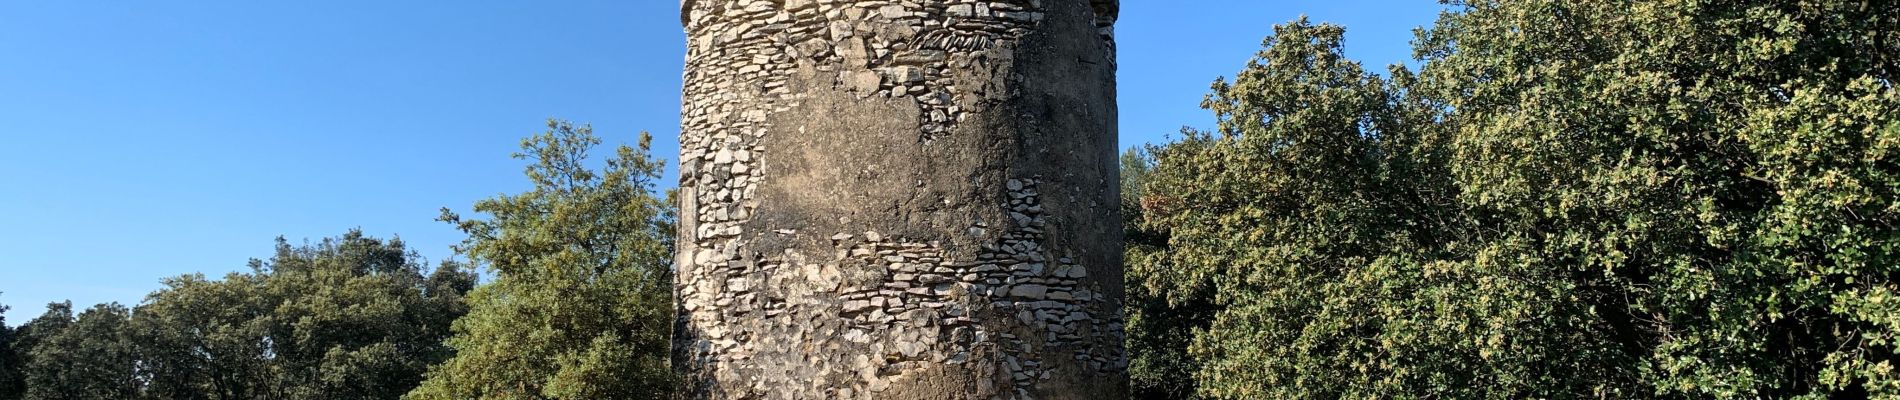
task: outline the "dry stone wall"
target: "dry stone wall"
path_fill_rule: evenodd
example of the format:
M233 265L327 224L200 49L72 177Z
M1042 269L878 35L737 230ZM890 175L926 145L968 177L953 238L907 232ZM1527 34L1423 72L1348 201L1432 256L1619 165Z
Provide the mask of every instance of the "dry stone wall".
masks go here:
M690 39L683 97L676 365L686 377L685 397L716 399L1113 399L1125 397L1119 218L1116 214L1112 28L1118 4L1109 0L685 0L681 17Z

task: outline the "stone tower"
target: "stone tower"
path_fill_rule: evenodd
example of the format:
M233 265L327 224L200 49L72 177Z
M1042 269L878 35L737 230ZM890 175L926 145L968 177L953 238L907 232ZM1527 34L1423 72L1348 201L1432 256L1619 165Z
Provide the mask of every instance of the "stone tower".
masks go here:
M687 399L1117 399L1126 398L1121 243L1118 198L1113 24L1118 0L683 0L681 12L689 42L684 84L675 356Z

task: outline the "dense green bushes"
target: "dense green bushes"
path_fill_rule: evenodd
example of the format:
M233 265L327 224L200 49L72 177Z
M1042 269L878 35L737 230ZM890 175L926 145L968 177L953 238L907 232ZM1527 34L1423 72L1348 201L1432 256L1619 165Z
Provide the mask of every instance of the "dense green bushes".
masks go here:
M649 156L650 137L643 133L637 147L620 146L600 172L588 167L588 151L599 144L590 127L549 120L548 131L524 141L518 158L530 161L525 173L534 186L527 192L496 197L475 203L474 211L489 215L489 219L465 219L444 209L442 218L470 235L460 250L495 273L497 278L469 294L470 314L454 323L455 335L448 343L457 351L455 357L429 371L429 379L406 399L556 399L665 398L671 391L673 380L668 360L673 311L671 261L674 216L670 204L656 196L653 182L659 178L663 163Z
M267 260L252 260L250 273L234 273L214 282L196 274L173 278L134 310L114 303L98 305L74 315L70 302L50 304L46 313L19 327L18 337L9 348L25 361L20 370L26 390L12 394L27 399L254 399L394 398L415 386L428 366L447 358L448 325L465 311L460 296L474 284L474 274L451 262L429 270L398 240L381 240L353 232L312 245L294 246L279 238L275 255Z
M1205 105L1220 118L1219 130L1155 148L1137 231L1166 238L1155 249L1131 251L1131 278L1175 305L1210 302L1217 310L1185 348L1200 395L1219 398L1306 397L1683 397L1897 397L1900 379L1894 375L1899 232L1900 98L1893 81L1900 44L1900 6L1887 2L1485 1L1463 2L1419 35L1419 72L1396 68L1380 79L1340 57L1338 28L1299 21L1280 26L1265 48L1231 83L1217 83ZM1135 319L1135 332L1182 329Z
M0 399L393 399L398 398L517 399L662 398L671 390L667 335L671 327L671 211L653 191L661 163L648 155L644 137L639 148L621 146L601 171L589 167L588 151L600 143L588 128L550 120L548 131L522 142L533 190L477 202L475 209L489 218L464 220L445 210L444 218L470 235L460 250L493 274L494 280L477 287L475 273L466 265L450 261L430 270L399 240L379 240L355 231L312 245L294 246L279 238L272 258L250 261L250 271L212 280L197 274L174 277L134 309L106 303L74 315L71 303L54 303L45 314L14 329L0 322Z

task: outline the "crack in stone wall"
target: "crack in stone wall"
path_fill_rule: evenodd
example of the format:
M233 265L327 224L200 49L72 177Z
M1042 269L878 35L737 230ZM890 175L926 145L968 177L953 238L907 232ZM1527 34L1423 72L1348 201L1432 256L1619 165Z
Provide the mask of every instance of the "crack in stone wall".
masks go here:
M982 244L973 250L943 243L942 238L904 238L875 232L807 231L787 227L755 232L761 187L773 173L769 135L808 135L773 123L813 98L814 87L867 101L915 108L915 140L923 147L962 131L958 127L1020 95L1010 71L1015 46L1057 12L1081 10L1107 50L1100 62L1113 66L1115 1L1096 0L1084 7L1052 8L1042 3L1063 0L694 0L682 2L682 16L689 38L682 116L680 252L677 258L679 314L675 361L689 375L685 395L692 398L949 398L994 399L1071 398L1044 390L1047 381L1122 376L1126 370L1120 305L1070 250L1048 243L1049 220L1038 187L1045 181L1038 176L1016 176L991 187L1005 201L991 212L1006 216L1005 227L975 219L962 233ZM828 243L828 252L760 245L774 241Z

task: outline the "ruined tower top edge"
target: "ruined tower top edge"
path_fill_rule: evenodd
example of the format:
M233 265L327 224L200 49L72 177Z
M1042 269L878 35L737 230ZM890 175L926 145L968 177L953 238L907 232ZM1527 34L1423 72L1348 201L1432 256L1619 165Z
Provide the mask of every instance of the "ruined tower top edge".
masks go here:
M1096 12L1099 17L1109 21L1113 21L1117 19L1119 14L1119 5L1121 0L1089 0L1092 8ZM680 18L682 26L690 25L691 18L690 13L692 8L699 0L680 0Z

